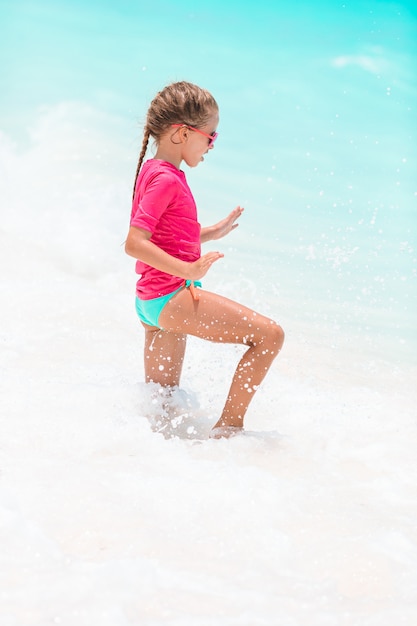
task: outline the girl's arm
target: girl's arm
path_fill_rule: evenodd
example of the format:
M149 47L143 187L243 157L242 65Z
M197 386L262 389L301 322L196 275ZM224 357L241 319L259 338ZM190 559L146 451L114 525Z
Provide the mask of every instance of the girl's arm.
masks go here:
M145 230L131 226L129 230L125 246L125 250L127 254L163 272L189 280L197 280L203 277L207 273L213 262L224 256L221 252L210 252L200 257L197 261L190 263L177 258L170 255L150 241L151 233Z
M238 225L235 221L240 217L243 211L243 207L237 206L228 216L216 224L207 227L203 227L200 232L200 239L201 243L211 240L219 239L227 235L230 231L235 229Z

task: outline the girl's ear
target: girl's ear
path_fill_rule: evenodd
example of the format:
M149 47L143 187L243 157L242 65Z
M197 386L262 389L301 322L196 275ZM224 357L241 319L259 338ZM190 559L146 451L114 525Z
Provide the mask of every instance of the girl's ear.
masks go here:
M171 133L171 141L175 144L181 144L186 143L189 133L189 129L184 125L179 126L180 125L176 125L174 126L178 126L173 133L172 135Z
M182 143L185 143L187 141L189 132L187 127L186 126L182 126L181 128L180 126L179 132L180 138Z

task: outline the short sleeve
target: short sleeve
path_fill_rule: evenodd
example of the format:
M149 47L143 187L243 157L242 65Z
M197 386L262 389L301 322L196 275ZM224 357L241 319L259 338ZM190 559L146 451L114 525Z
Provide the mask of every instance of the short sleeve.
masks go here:
M143 229L153 234L158 223L161 217L168 207L173 201L177 194L177 182L169 172L157 172L145 183L143 188L138 190L133 203L131 220L130 224L135 227Z

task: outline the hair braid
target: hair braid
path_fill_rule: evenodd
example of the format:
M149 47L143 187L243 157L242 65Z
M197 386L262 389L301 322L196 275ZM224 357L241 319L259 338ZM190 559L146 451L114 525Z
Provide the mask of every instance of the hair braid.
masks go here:
M136 185L137 180L141 166L143 162L147 149L151 133L147 127L145 127L144 135L141 152L139 158L137 166L136 172L133 189L133 196L134 196Z

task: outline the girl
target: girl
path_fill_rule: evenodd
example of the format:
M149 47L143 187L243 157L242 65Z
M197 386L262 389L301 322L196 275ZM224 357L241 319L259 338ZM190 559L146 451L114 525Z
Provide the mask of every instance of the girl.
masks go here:
M136 272L140 275L136 290L136 310L145 330L145 344L144 349L146 382L159 383L162 387L171 388L179 386L186 344L186 335L190 334L210 341L243 344L248 347L237 366L223 410L211 433L212 438L227 437L243 430L244 418L249 404L282 346L284 338L283 330L274 321L222 296L203 290L200 281L214 263L223 257L223 253L214 251L201 255L200 243L221 238L237 227L243 208L237 207L219 223L203 228L198 223L196 206L184 174L180 167L183 160L189 167L196 167L214 146L219 116L217 103L208 91L187 82L178 82L169 85L156 95L150 105L147 115L143 142L136 173L130 227L125 246L126 253L137 259ZM150 137L156 141L156 156L142 165Z

